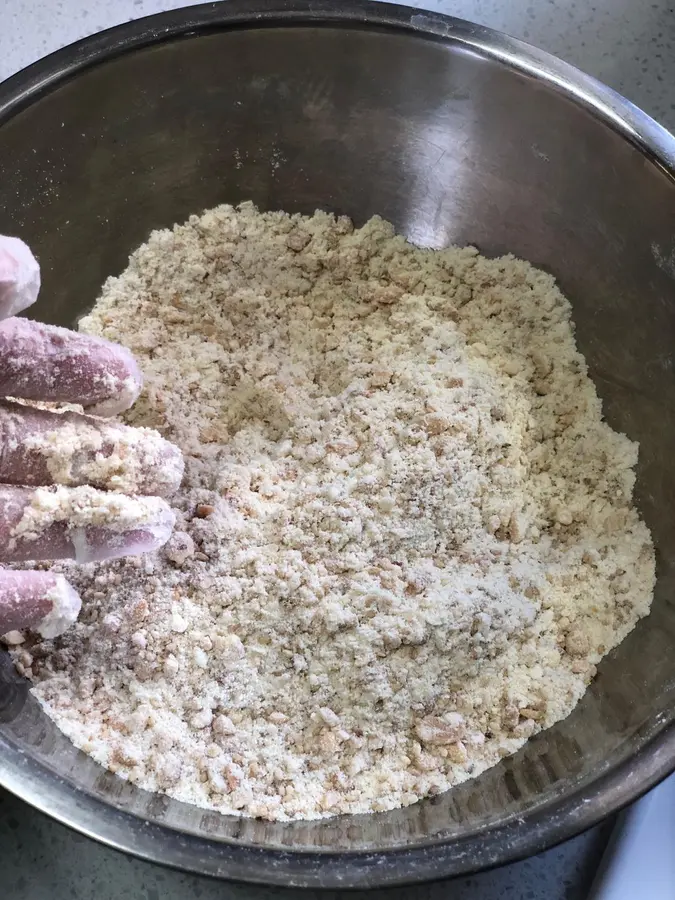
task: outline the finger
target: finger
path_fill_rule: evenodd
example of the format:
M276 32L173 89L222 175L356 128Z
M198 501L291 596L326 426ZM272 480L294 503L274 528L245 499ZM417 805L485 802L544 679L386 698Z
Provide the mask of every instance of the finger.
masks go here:
M62 575L39 571L22 571L0 570L0 635L29 628L35 630L48 640L61 634L77 619L81 606L81 599L77 593Z
M131 497L121 494L99 491L87 486L71 488L63 487L42 487L33 489L2 485L0 489L0 562L39 560L72 559L82 563L150 552L159 548L168 540L175 522L175 515L165 501L156 497Z
M15 315L34 303L37 298L40 287L40 270L37 261L26 244L18 238L12 237L0 236L0 320Z
M11 318L0 324L0 396L31 400L66 402L80 404L89 412L104 416L115 415L130 407L137 398L142 387L142 375L133 355L125 348L102 339L20 318Z
M96 419L69 412L54 412L7 401L0 401L0 484L35 486L58 484L69 486L84 485L131 494L170 496L180 485L184 466L180 450L151 429L131 427L102 419Z

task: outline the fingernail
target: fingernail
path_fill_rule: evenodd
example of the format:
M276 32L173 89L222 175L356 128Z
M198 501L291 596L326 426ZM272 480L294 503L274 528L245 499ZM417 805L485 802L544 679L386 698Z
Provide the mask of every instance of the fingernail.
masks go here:
M126 531L117 532L105 527L71 527L68 531L68 539L73 548L75 561L81 564L91 562L145 554L153 552L165 544L171 535L175 524L175 514L172 509L156 498L151 498L157 505L154 518L150 521L146 521L134 528L129 527Z

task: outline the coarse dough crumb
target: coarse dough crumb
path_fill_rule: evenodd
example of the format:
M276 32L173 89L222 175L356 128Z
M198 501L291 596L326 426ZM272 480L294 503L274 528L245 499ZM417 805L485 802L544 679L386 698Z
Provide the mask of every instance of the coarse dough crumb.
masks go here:
M649 611L655 576L651 536L631 503L638 446L602 422L601 405L573 337L570 306L550 276L511 256L489 261L472 248L431 251L414 248L378 217L356 231L347 218L261 213L251 204L218 207L177 227L153 233L120 277L110 279L81 330L129 345L142 364L146 388L126 422L156 428L186 454L186 476L177 499L178 531L156 556L83 566L59 564L86 600L82 620L62 638L20 650L42 706L74 743L112 771L146 789L224 812L280 820L388 810L447 789L484 770L572 711L596 671L595 666Z

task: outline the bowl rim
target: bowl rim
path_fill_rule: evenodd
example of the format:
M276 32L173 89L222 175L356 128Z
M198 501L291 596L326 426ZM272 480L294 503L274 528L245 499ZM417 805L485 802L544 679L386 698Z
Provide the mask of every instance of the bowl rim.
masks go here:
M466 836L443 839L422 845L376 851L291 850L210 840L142 819L81 791L26 754L0 732L0 786L66 826L105 845L143 859L185 871L256 884L314 888L370 888L410 884L471 873L522 859L577 835L646 793L675 769L675 714L650 723L650 735L638 752L556 802L554 815L548 806L536 807L519 817ZM224 3L209 3L152 15L100 32L53 53L0 83L0 125L59 84L83 70L146 46L236 27L347 25L364 29L383 28L460 46L549 84L600 119L675 181L675 137L640 109L613 90L556 57L502 33L452 17L405 6L358 0L235 0Z

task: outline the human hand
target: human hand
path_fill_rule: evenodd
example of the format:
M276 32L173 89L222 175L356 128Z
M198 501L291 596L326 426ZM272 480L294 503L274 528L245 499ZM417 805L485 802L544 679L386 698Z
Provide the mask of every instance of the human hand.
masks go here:
M150 552L167 542L176 517L163 498L177 490L183 474L181 451L150 429L130 427L101 418L122 412L134 403L142 387L142 375L131 353L120 345L53 326L13 317L36 301L40 286L39 265L26 245L17 239L0 236L0 399L0 411L0 563L63 559L85 562ZM81 605L80 598L63 576L46 570L17 571L0 568L0 635L30 627L46 638L56 637L76 619ZM48 407L48 403L80 405L87 414ZM40 407L22 401L42 401Z

